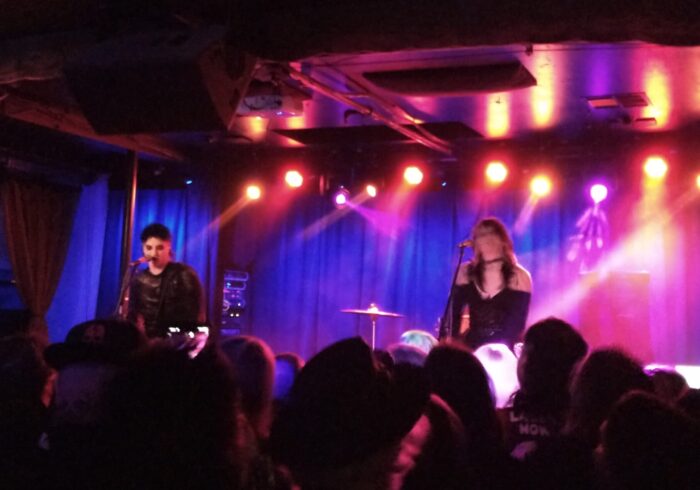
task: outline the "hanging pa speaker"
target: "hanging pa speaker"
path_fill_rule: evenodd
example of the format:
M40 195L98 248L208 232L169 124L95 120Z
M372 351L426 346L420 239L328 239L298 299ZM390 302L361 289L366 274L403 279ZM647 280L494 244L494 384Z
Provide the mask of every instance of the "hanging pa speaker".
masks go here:
M109 40L89 48L67 62L64 71L69 88L86 118L97 134L123 134L218 130L227 128L252 77L255 61L253 57L226 44L224 28L217 26L194 30L164 30L141 33Z

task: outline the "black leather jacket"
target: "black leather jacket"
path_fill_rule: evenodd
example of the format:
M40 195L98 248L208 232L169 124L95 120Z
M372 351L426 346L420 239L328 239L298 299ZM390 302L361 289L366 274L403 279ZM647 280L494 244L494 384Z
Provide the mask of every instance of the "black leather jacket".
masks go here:
M146 334L150 337L166 337L168 327L174 326L191 327L204 321L205 317L204 306L203 289L195 271L188 265L176 262L170 262L159 276L152 274L148 268L140 272L133 278L130 286L128 319L138 324L142 316Z

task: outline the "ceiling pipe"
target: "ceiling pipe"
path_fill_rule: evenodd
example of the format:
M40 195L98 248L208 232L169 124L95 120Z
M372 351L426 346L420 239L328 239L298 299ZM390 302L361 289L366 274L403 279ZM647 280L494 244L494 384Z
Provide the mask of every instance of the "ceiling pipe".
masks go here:
M371 91L363 84L351 76L345 75L348 80L376 103L380 105L384 110L392 114L396 117L405 120L409 123L415 125L415 130L425 137L430 139L439 144L448 144L443 140L437 137L419 125L420 121L415 118L399 105L387 100Z
M363 115L371 117L385 124L389 127L409 138L427 147L444 154L451 155L453 154L452 148L449 143L428 133L416 126L415 129L401 125L392 118L376 112L370 107L361 104L353 100L349 97L297 70L291 67L284 68L290 76L304 85L328 97L343 103L353 108ZM415 121L412 117L408 116L408 121L415 126Z

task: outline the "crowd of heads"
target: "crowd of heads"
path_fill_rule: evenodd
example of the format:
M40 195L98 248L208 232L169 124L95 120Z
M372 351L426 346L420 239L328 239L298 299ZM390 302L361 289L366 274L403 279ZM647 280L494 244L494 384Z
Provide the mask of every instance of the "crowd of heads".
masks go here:
M41 353L32 341L21 336L0 339L0 479L3 488L62 489L368 489L620 489L700 488L700 471L694 459L700 448L700 395L675 371L660 368L646 373L640 363L618 348L590 349L576 329L560 319L548 318L527 328L516 368L498 347L487 347L479 357L460 342L438 342L425 332L411 331L384 351L374 351L360 338L343 339L323 349L307 361L290 351L276 354L263 340L247 335L212 340L200 352L166 339L149 341L129 322L96 319L73 327L64 342L52 344ZM498 369L505 364L517 373L518 386L506 403L498 403Z

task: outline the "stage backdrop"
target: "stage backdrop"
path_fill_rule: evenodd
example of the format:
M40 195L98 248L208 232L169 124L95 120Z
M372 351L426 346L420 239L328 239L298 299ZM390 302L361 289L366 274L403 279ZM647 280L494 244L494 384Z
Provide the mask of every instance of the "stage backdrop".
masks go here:
M352 210L336 211L327 196L290 196L284 205L267 200L248 205L234 220L232 238L223 244L227 264L250 272L246 317L249 332L266 340L276 352L293 351L307 357L333 341L359 333L369 339L370 318L339 312L345 308L367 308L373 301L383 310L404 314L400 319L382 318L378 320L377 345L382 348L397 341L401 332L413 328L433 330L443 309L458 256L456 246L479 218L492 215L502 219L512 232L519 261L532 273L534 288L529 323L553 314L579 325L579 318L591 319L579 311L594 289L602 300L597 302L600 325L594 325L591 342L596 345L606 343L620 321L637 330L624 338L624 347L651 362L700 363L700 334L696 326L700 302L700 217L697 200L679 203L670 214L661 209L644 214L638 207L639 189L609 197L602 205L609 222L609 236L605 237L603 261L610 272L646 271L649 281L647 295L636 296L624 286L625 291L604 290L615 282L592 286L581 274L580 264L567 260L578 220L591 203L586 188L560 191L540 201L527 217L528 195L522 191L472 192L449 189L403 195L391 191ZM632 303L621 312L619 302Z

